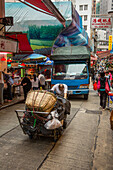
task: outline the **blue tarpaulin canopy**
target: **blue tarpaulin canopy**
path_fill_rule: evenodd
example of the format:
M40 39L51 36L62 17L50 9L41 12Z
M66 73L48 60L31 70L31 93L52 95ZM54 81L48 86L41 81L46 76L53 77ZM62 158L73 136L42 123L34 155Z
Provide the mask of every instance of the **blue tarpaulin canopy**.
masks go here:
M47 57L46 61L44 62L39 63L39 65L53 65L53 61L49 59L51 58Z

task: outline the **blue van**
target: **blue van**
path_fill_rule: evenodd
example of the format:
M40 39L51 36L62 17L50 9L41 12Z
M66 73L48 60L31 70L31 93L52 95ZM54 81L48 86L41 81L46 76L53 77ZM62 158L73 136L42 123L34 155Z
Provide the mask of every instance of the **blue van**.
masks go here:
M54 60L54 63L52 69L51 82L51 86L58 83L65 84L68 86L68 94L71 95L84 95L84 99L88 100L89 88L89 77L90 59L90 51L84 46L72 46L72 47L62 47L57 49L56 48L57 52L54 51L53 55L51 57L52 60ZM66 48L66 54L65 52L65 48ZM61 51L63 51L64 49L64 52Z

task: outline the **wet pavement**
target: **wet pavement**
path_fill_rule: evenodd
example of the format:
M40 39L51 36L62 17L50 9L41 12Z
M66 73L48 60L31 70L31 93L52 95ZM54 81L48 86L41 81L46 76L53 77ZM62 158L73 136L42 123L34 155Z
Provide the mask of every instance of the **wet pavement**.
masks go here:
M72 107L71 111L71 115L68 116L68 126L58 141L54 143L52 138L46 137L41 137L35 140L30 140L27 135L24 135L20 127L14 110L19 109L24 109L24 104L22 103L14 105L0 111L0 153L1 151L0 158L0 170L34 170L39 169L44 170L42 169L57 170L91 170L89 169L98 170L113 170L113 132L110 128L110 120L109 122L110 112L107 110L103 111L99 109L99 98L95 92L91 90L90 95L88 101L86 101L82 98L71 99L71 103Z

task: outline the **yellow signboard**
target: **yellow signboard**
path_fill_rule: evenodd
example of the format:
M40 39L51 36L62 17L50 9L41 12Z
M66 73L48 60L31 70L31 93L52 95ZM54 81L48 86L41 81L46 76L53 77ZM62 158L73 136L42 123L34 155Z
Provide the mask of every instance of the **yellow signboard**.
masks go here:
M112 35L110 35L109 38L109 45L108 50L111 50L112 48Z

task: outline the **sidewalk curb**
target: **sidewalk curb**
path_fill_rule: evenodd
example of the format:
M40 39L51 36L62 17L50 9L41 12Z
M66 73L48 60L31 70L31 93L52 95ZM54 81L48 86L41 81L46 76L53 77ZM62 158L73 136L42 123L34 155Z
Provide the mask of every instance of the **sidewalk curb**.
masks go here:
M24 99L21 99L21 100L11 103L8 104L0 107L0 111L1 110L14 105L20 103L24 101Z

